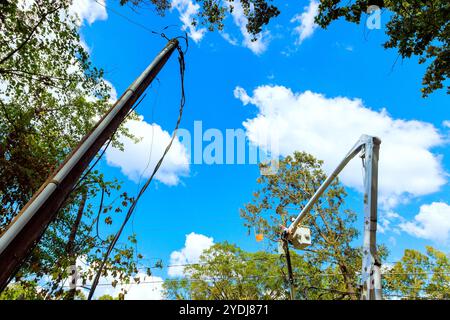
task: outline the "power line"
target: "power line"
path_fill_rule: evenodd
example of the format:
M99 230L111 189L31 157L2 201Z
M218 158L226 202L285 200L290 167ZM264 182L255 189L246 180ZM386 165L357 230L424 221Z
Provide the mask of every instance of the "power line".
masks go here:
M153 103L151 107L151 117L150 121L151 125L151 141L149 155L147 164L145 168L141 173L137 187L137 190L139 190L141 182L141 180L145 172L148 168L150 165L152 156L154 139L154 128L155 126L153 125L154 119L154 111L157 104L158 99L159 95L159 90L154 90L156 95ZM136 241L135 244L135 251L136 261L134 262L138 263L138 241ZM131 224L132 234L135 234L134 229L134 223L136 215L133 215ZM156 79L158 82L158 88L160 85L160 81L157 77ZM153 89L153 86L150 87Z
M254 276L240 277L236 276L223 278L224 277L211 277L202 279L192 278L175 279L132 282L99 283L98 286L128 286L151 285L155 285L165 283L178 283L186 281L191 282L211 282L223 280L235 280L248 281L257 280L262 277L265 279L270 278L279 278L285 280L285 276L279 275L277 276ZM337 289L314 286L310 286L308 287L303 287L301 291L315 290L338 294L354 296L359 296L358 292L345 291ZM387 292L382 295L385 297L393 297L413 299L432 300L440 300L440 299L427 296L415 296L406 294L396 293L391 293ZM84 285L83 288L88 289L88 286ZM427 290L421 288L421 292ZM67 285L62 287L68 287Z
M226 277L226 279L219 277L216 278L212 277L202 279L190 278L177 279L157 280L150 281L128 282L123 282L119 283L119 282L113 284L115 285L132 285L153 284L157 284L166 282L177 282L177 283L185 281L196 282L207 282L221 280L228 280L232 279L237 280L252 280L263 277L264 278L284 278L281 274L276 276L256 276L240 277L234 276L236 277ZM98 282L97 286L110 286L114 283L99 283Z
M442 274L446 274L450 275L450 271L439 272L435 271L417 272L393 272L387 271L382 273L384 275L419 275ZM160 269L164 269L172 267L181 267L201 265L211 265L218 264L218 262L211 261L207 262L201 262L169 265L161 267L149 267L151 268ZM280 256L276 254L272 256L264 257L256 257L238 261L241 262L264 261L273 260L279 260ZM158 258L153 258L156 260L163 260ZM341 275L338 272L337 275Z
M142 24L132 19L116 10L101 3L97 0L94 2L101 6L110 11L116 15L124 19L130 23L140 28L153 35L165 35L161 32L158 32L153 30ZM163 28L162 31L163 31L173 26L178 26L173 24L174 25L169 25Z
M208 265L219 264L217 263L189 263L185 264L181 264L169 265L161 267L154 267L156 266L151 267L143 266L136 270L143 270L147 268L152 269L159 269L161 270L171 268L182 267L193 266L204 265ZM305 277L317 277L315 276L322 277L340 277L343 275L340 273L296 273L296 276ZM383 276L388 274L393 275L417 275L417 273L382 273ZM450 274L450 272L442 272L444 273L438 272L429 272L428 274ZM280 277L278 276L254 276L257 277L265 277L263 278ZM238 278L242 279L242 277L227 277L227 279L233 279ZM422 287L407 287L413 289L419 289ZM191 280L187 278L184 278L179 280L180 281L187 280ZM358 276L358 274L353 274L354 276ZM264 260L262 259L254 259L257 260ZM173 280L168 280L171 281Z
M153 124L154 120L154 110L158 100L159 95L159 91L157 90L156 90L156 95L155 100L152 106L151 111L151 124L152 129L151 138L151 142L149 150L149 155L147 161L147 163L143 171L141 172L138 183L138 191L140 186L142 178L150 165L152 156L154 140L154 128Z

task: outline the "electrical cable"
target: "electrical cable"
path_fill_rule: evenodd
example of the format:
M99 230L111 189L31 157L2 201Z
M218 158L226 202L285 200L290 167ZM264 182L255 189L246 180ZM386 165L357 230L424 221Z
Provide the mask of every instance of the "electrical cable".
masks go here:
M94 0L96 4L97 4L103 7L109 11L122 18L128 22L144 30L153 35L163 35L162 31L163 31L171 27L180 27L179 25L175 24L168 25L163 28L160 32L155 31L136 21L130 18L114 9L110 7L108 7L104 4L99 2L98 0Z
M152 132L151 135L151 141L150 145L149 154L146 165L144 169L141 173L138 182L138 188L137 190L139 191L142 179L145 173L149 167L150 165L153 151L154 133L154 128L153 124L154 120L154 110L158 100L159 95L159 91L155 89L156 95L155 100L153 106L152 105L151 120L150 118ZM157 78L158 82L159 84L159 78L158 80Z
M103 209L103 205L104 195L105 191L103 187L102 186L102 190L100 206L97 214L96 223L96 237L102 241L104 242L105 240L102 239L99 234L99 221L102 209Z
M149 167L150 166L153 152L154 136L155 126L153 125L154 123L154 118L155 108L157 105L158 100L159 96L159 90L154 89L151 85L152 90L153 88L155 92L155 99L152 105L151 110L151 117L150 121L151 127L151 140L148 159L146 165L144 169L141 173L139 179L137 187L137 193L139 190L141 185L141 181L145 172L146 172ZM138 255L138 243L137 238L134 244L135 248L135 256L136 258L135 263L138 263L139 260ZM136 215L133 215L131 223L131 228L133 236L135 234L134 229L134 223ZM158 89L159 89L160 85L160 81L157 77L156 79L158 82Z
M146 190L161 166L164 159L171 147L176 136L181 120L185 103L184 75L185 71L185 65L184 54L187 52L182 50L179 44L177 46L179 66L181 90L181 94L178 118L171 139L165 149L163 154L156 165L152 173L132 203L120 228L111 242L99 268L96 274L96 276L92 285L88 296L88 300L91 300L97 286L104 267L112 250L116 244L126 225L133 213L141 196ZM184 39L188 44L187 34ZM165 35L161 35L166 38Z

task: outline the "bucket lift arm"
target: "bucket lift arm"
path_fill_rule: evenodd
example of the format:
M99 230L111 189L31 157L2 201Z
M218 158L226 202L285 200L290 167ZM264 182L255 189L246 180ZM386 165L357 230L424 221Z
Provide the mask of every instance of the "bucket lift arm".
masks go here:
M377 255L376 240L377 218L378 169L379 151L381 140L375 137L363 135L329 177L325 180L290 226L283 231L282 236L283 241L291 243L297 248L301 249L311 239L304 239L304 228L298 227L302 222L320 197L333 181L351 160L361 152L363 160L365 173L364 178L364 237L363 250L362 273L362 289L361 300L381 300L381 263Z

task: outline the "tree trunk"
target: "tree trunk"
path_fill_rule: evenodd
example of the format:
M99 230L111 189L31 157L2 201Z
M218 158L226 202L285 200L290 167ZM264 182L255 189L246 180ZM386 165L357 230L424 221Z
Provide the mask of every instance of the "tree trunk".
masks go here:
M74 251L74 246L77 232L84 212L84 208L86 203L87 197L87 191L83 192L81 201L79 205L77 214L75 222L71 229L71 232L69 236L69 239L66 245L66 252L69 258L70 265L76 265L76 259L77 257ZM74 300L76 292L76 288L69 290L68 297L69 300Z
M347 292L351 299L354 300L358 300L358 297L356 296L356 292L352 282L351 276L350 278L348 274L348 269L346 265L344 264L339 263L339 267L343 276L345 284L346 284Z

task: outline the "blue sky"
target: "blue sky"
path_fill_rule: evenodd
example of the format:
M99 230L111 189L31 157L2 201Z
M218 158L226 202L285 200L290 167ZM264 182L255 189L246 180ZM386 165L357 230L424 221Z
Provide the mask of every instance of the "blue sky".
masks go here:
M186 105L181 127L193 132L194 121L202 121L203 130L215 128L223 132L227 129L243 129L255 145L264 146L264 142L256 136L262 132L279 134L283 141L279 151L285 156L294 150L303 150L325 160L325 170L330 171L363 133L380 135L382 139L380 171L380 218L379 241L388 245L391 252L390 261L398 260L405 248L424 249L424 245L432 245L445 251L449 249L450 216L448 174L450 168L448 142L450 126L449 100L443 89L423 99L420 93L421 81L426 65L418 65L416 58L402 61L394 50L383 50L385 14L381 14L381 29L369 30L364 23L356 25L338 21L323 31L310 23L315 9L314 0L289 1L275 1L283 13L268 25L262 38L255 43L246 42L247 35L242 30L243 16L227 17L224 33L187 29L191 36L186 62ZM249 237L239 216L239 208L251 199L259 172L256 165L211 165L186 163L183 145L179 144L168 160L165 170L151 186L141 200L127 232L137 232L139 251L149 260L163 259L164 264L194 261L203 248L214 242L230 241L248 250L264 249L264 243L256 243L253 232ZM93 64L106 70L105 77L120 95L165 45L165 41L118 15L116 11L152 30L159 30L168 25L177 25L165 31L168 36L178 35L195 8L188 0L175 0L174 7L163 19L149 9L142 9L137 13L126 7L118 7L118 1L106 0L106 8L91 0L79 0L76 10L84 20L81 29L82 37L89 49ZM143 118L129 127L147 142L134 145L126 141L126 153L111 150L99 165L108 177L118 177L125 184L123 189L134 195L137 189L137 182L149 159L149 135L153 136L151 165L144 175L148 175L176 122L180 91L177 59L174 55L160 74L137 111ZM355 161L343 174L343 182L349 189L347 205L362 215L362 198L359 187L362 180L360 163ZM166 278L168 269L154 272L156 277Z

